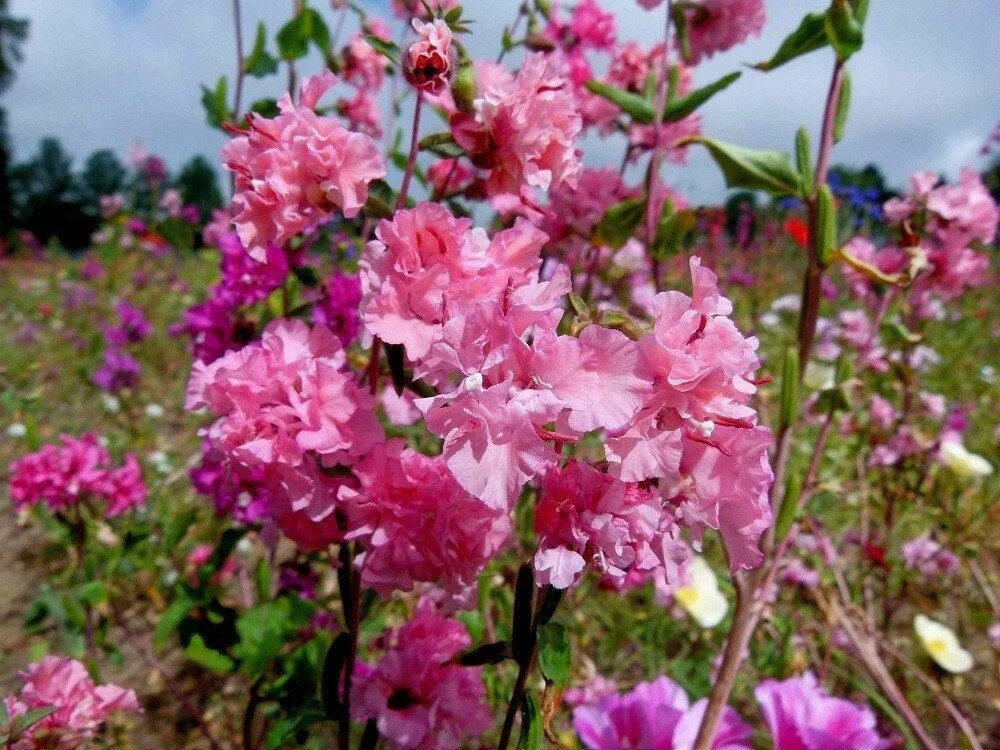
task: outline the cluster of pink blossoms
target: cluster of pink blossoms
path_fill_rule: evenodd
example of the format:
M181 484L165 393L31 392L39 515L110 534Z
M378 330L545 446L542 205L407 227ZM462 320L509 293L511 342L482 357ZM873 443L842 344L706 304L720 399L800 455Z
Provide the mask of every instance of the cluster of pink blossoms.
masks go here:
M423 600L412 618L400 628L384 636L386 651L376 666L359 665L355 674L352 695L352 712L357 721L375 720L380 734L393 750L447 750L464 746L465 741L477 739L492 723L490 710L487 704L481 669L450 664L453 658L473 644L464 626L436 613L429 601Z
M24 683L19 693L11 695L3 700L7 716L14 719L37 709L55 708L54 712L33 725L9 747L13 750L42 750L46 748L72 750L83 747L96 737L108 718L115 712L142 713L135 692L113 685L95 685L85 666L76 660L53 656L47 656L21 673Z
M272 120L251 113L248 130L226 143L222 155L227 169L235 174L236 188L232 208L232 218L241 240L255 259L264 260L267 244L283 245L302 231L313 228L327 220L335 210L349 217L355 217L367 200L369 183L386 175L386 168L379 149L369 136L348 130L338 120L317 115L314 109L322 95L335 83L335 77L329 71L304 81L297 106L287 94L279 101L280 114Z
M41 504L56 512L87 502L104 502L104 516L113 517L145 504L148 491L142 479L138 462L133 453L126 454L124 466L112 468L110 455L95 434L89 433L77 438L66 435L61 436L61 445L45 445L37 452L25 455L10 466L10 483L12 500L18 509Z

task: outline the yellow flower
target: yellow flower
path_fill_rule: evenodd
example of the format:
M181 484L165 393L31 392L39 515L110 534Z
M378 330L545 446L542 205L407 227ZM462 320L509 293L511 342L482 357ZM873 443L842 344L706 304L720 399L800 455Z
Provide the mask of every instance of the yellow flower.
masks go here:
M673 596L700 626L710 628L717 626L725 616L728 609L728 603L720 590L714 573L704 558L697 556L692 559L687 572L689 583L677 589Z
M939 666L950 673L960 673L968 671L973 665L973 660L971 654L962 648L954 632L942 624L921 614L914 618L914 629L917 637L924 649Z

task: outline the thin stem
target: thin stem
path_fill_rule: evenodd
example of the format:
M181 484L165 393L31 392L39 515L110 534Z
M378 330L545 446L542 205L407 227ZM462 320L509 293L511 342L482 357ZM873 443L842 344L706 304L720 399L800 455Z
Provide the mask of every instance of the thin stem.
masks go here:
M253 726L257 708L259 706L261 699L259 691L264 678L259 678L251 687L250 692L250 696L244 713L242 725L242 732L243 750L254 750L256 746L256 742L253 735Z
M409 188L415 168L417 156L419 149L419 125L423 99L422 91L417 90L412 127L410 148L406 166L396 205L396 211L405 207Z
M507 710L498 745L498 750L507 750L511 737L517 713L525 699L526 689L526 683L536 656L536 644L532 643L529 657L520 666Z
M663 34L663 55L655 109L656 119L652 126L656 131L653 148L647 170L645 183L647 240L650 247L653 243L656 223L656 219L651 198L654 182L658 177L664 156L660 139L659 127L667 104L669 89L670 67L670 53L673 0L667 0ZM659 259L654 257L651 262L651 273L654 289L659 292L661 283L661 268ZM626 151L626 155L622 172L630 152Z
M352 545L345 543L340 546L339 555L340 567L338 571L338 579L345 622L350 641L347 657L344 667L343 690L340 703L341 709L339 718L338 745L339 750L350 750L351 720L350 706L353 672L355 667L357 654L360 618L360 577L354 566Z
M245 59L242 25L241 0L233 0L233 14L235 33L237 60L237 70L234 97L233 114L234 121L239 123L245 77Z

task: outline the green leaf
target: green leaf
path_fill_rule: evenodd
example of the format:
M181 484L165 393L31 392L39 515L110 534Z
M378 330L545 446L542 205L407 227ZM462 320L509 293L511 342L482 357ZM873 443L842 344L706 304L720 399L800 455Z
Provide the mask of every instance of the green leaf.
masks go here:
M818 247L819 255L818 259L821 266L826 267L834 257L838 248L837 237L837 211L833 195L829 185L824 184L820 188L817 201L818 219Z
M538 650L540 667L544 676L559 688L563 688L568 683L571 667L571 647L569 634L565 626L557 622L551 622L539 629L538 634Z
M756 64L755 68L762 71L771 71L796 58L822 48L829 44L825 26L826 20L826 13L809 13L802 20L798 28L785 39L771 58Z
M724 90L741 77L742 73L737 71L729 74L712 83L691 92L681 97L674 99L667 104L664 110L663 122L673 122L682 119L691 114L716 94Z
M311 23L312 17L309 12L305 11L291 19L280 29L276 37L279 53L282 59L289 61L304 57L308 52L308 45L312 35Z
M48 706L28 711L16 718L18 730L22 732L28 729L52 714L57 710L58 706Z
M667 257L678 253L684 240L694 229L697 223L697 217L695 211L687 210L676 212L671 201L667 200L664 204L651 250L653 258L661 260Z
M852 93L852 83L851 76L849 71L845 71L837 102L833 130L833 135L834 143L839 143L843 136L848 118L851 103Z
M256 78L262 78L276 72L278 67L278 60L266 51L266 29L263 22L258 22L254 46L249 56L244 60L243 67L244 72Z
M534 647L534 634L532 630L533 598L535 589L533 569L529 562L521 565L518 571L515 584L515 596L513 608L511 645L513 656L520 666L526 664Z
M521 727L517 746L517 750L541 750L542 746L543 729L537 704L532 696L529 694L525 696L521 711Z
M779 542L786 537L797 516L799 500L802 488L802 479L798 473L792 472L788 479L784 496L781 503L775 527L775 539Z
M265 118L275 118L280 112L277 101L272 98L263 98L252 103L249 108L250 111L255 112Z
M847 60L863 46L863 29L861 24L854 15L853 9L849 0L833 0L832 5L825 15L824 20L826 35L838 58L842 62Z
M310 21L310 38L325 55L329 55L332 50L332 43L329 29L325 21L320 13L314 9L310 9L306 12L311 16Z
M240 528L231 528L224 531L217 546L208 560L198 571L199 580L203 588L207 586L212 577L221 569L237 544L246 533L246 529Z
M801 195L802 190L801 178L793 166L790 157L784 152L763 151L750 149L701 136L696 136L684 140L679 143L700 143L706 147L722 171L728 187L765 191L775 196Z
M653 101L638 94L623 90L596 80L591 80L586 83L588 90L616 104L621 110L630 115L633 120L641 124L650 124L654 122L656 115Z
M334 640L326 654L322 670L320 688L322 702L326 717L330 719L336 719L339 715L341 707L340 693L342 676L350 647L350 636L346 633L340 633Z
M787 347L785 354L782 373L780 415L780 426L786 430L797 418L799 403L798 387L799 383L799 359L797 350L793 347Z
M266 558L263 557L257 561L255 568L255 583L256 593L258 600L263 601L270 600L273 584L270 566Z
M487 664L495 665L513 657L510 643L506 641L498 641L469 649L455 657L455 663L464 666L481 666Z
M813 183L813 174L811 148L809 131L803 126L797 129L795 140L796 148L796 164L804 190L808 191Z
M211 671L221 674L226 674L232 672L235 666L234 661L224 654L209 648L199 634L194 634L185 651L187 657L193 662Z
M311 288L317 287L321 284L321 280L315 269L310 266L301 266L293 268L293 273L297 280L304 286Z
M201 102L206 114L206 120L211 127L220 129L230 116L227 103L227 95L228 85L226 77L221 76L214 89L210 89L206 86L202 86L202 93Z
M173 634L195 606L193 602L186 598L175 600L160 617L154 630L153 643L154 648L158 651L162 649Z
M365 39L377 52L394 63L398 65L400 57L400 49L394 42L388 41L372 34L366 34Z
M616 249L621 248L641 224L646 215L646 201L642 198L635 198L626 200L609 208L595 226L592 237L594 244L600 246L606 246Z

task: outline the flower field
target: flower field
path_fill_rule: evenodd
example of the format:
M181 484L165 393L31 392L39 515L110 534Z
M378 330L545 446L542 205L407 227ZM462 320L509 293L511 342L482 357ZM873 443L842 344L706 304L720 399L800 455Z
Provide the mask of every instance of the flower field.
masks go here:
M837 162L837 143L850 137L851 69L868 50L867 0L833 0L788 29L771 59L711 82L698 66L760 34L769 18L763 0L640 0L635 11L665 25L663 41L649 48L619 35L615 16L594 0L524 3L504 29L481 29L455 1L395 2L381 16L353 3L295 3L280 30L244 17L235 1L239 67L202 92L207 125L224 132L225 199L202 199L154 153L134 147L115 190L93 194L85 248L37 230L37 201L15 200L0 254L0 587L0 746L14 750L97 748L319 749L855 750L1000 748L1000 551L997 466L1000 314L995 306L999 171L919 172L897 190ZM806 54L830 59L829 88L814 93L823 117L771 152L716 140L701 107L748 75L786 76ZM697 149L708 152L730 191L725 205L699 205L671 185L671 171ZM494 58L472 57L471 36L496 37ZM271 84L275 98L248 102L247 78ZM593 137L621 149L605 164L587 151Z

